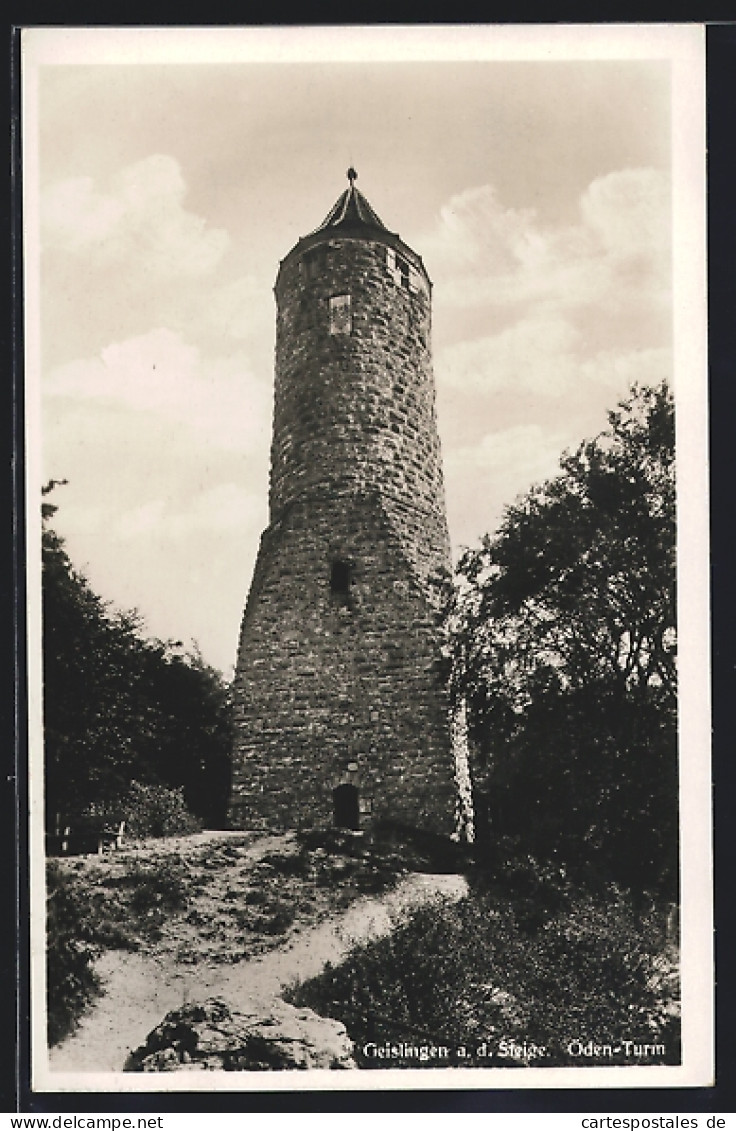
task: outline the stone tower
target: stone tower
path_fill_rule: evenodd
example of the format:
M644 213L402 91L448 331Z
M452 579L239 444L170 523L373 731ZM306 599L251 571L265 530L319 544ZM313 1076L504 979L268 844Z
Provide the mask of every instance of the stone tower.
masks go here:
M320 226L298 242L281 263L275 286L277 309L274 412L269 499L271 519L262 539L242 625L235 683L236 731L230 821L236 827L297 827L331 824L360 829L386 820L447 834L453 831L456 792L446 693L443 687L431 581L451 567L430 347L431 284L421 258L384 225L354 183L357 174L350 169L349 185Z

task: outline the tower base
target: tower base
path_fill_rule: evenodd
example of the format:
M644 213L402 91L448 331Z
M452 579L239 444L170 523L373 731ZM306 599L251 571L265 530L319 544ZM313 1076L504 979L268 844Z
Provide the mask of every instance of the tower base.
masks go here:
M375 494L327 495L293 502L281 519L264 532L242 629L234 691L236 735L230 817L233 827L305 828L333 824L360 831L387 820L448 836L453 832L456 791L447 697L433 605L403 553L400 541Z

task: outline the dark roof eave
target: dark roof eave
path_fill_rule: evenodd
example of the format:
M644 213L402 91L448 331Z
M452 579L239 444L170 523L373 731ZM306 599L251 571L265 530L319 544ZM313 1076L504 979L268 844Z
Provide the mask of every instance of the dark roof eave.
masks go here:
M294 258L302 254L310 248L322 244L344 239L351 239L377 242L400 251L414 267L421 271L431 289L432 283L421 256L406 244L397 233L391 232L384 227L370 227L362 223L357 225L340 225L329 228L319 228L300 239L280 262L276 280L276 286L283 267Z

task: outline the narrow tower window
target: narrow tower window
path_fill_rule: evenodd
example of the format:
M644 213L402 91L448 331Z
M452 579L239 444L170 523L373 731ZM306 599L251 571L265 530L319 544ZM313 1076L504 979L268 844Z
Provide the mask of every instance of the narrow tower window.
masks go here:
M353 564L347 561L336 559L331 563L330 582L330 591L334 596L345 598L349 595L353 572Z
M410 264L393 250L390 247L387 251L387 265L394 282L398 285L403 287L409 290L410 268Z
M426 294L426 288L419 271L393 249L387 248L386 259L389 272L395 284L414 293L422 292Z
M327 262L327 250L323 247L318 247L307 252L302 262L302 268L307 279L314 279L325 273Z
M350 295L339 295L331 297L329 301L330 317L330 334L350 334L352 330L351 299Z

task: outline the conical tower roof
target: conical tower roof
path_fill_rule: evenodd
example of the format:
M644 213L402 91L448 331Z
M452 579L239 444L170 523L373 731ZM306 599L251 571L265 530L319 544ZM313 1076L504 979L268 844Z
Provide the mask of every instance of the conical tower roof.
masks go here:
M357 174L351 166L347 174L350 183L349 188L342 193L324 220L311 234L331 229L342 228L348 228L352 229L361 227L378 228L387 231L385 226L366 198L355 186L355 181Z
M420 256L404 243L397 232L387 228L366 198L355 186L357 174L352 166L347 172L350 187L342 193L320 225L298 240L296 244L280 263L279 272L295 255L299 255L316 245L343 237L350 239L362 239L379 242L395 250L424 276L427 284L431 289L431 282ZM280 283L277 276L276 287Z

